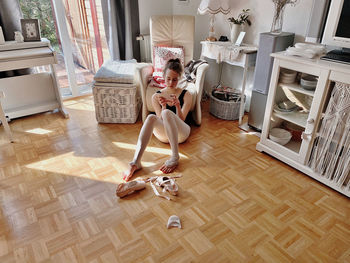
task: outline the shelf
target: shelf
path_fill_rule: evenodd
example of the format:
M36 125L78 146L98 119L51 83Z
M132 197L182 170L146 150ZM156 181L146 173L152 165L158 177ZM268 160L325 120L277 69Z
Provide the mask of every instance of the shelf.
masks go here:
M297 153L299 153L301 145L301 141L294 141L292 140L290 141L285 145L284 146L289 149Z
M277 146L278 144L278 147L284 147L293 152L297 154L299 154L299 153L301 146L301 141L297 141L291 140L287 143L288 144L282 145L270 139L268 139L268 141Z
M59 103L55 100L50 100L52 101L48 101L34 104L22 106L5 110L5 115L7 115L11 119L29 115L52 110L59 108Z
M274 112L273 115L281 119L288 121L297 125L304 128L306 127L308 115L307 113L295 112L282 113L278 113Z
M287 88L287 89L295 91L309 96L314 96L315 90L308 90L304 89L299 85L301 84L295 83L286 84L284 83L279 83L278 86L283 89L283 88Z

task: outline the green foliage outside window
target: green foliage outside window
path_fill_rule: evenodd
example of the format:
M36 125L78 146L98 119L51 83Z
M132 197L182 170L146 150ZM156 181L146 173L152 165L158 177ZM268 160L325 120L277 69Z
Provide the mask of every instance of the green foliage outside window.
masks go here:
M58 41L56 34L56 31L52 12L51 1L49 0L19 0L21 9L23 14L23 18L28 19L39 19L40 26L41 36L46 38L50 41L53 48L57 51L59 50Z

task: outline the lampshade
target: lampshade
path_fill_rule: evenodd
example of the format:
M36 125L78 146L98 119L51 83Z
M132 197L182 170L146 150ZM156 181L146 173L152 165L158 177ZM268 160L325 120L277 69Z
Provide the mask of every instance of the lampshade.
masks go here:
M205 14L215 14L222 13L226 15L230 12L231 9L229 4L228 1L229 0L202 0L199 7L198 8L198 13L202 15Z

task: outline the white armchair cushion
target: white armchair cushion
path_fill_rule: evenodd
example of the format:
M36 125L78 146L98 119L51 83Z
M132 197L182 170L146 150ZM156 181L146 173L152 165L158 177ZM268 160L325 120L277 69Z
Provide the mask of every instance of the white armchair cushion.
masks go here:
M182 15L175 15L173 16L170 15L166 16L152 16L150 20L150 30L152 50L152 60L153 58L153 46L155 45L162 44L172 46L182 46L184 49L184 56L185 54L184 62L185 66L193 57L194 39L195 20L194 16Z
M153 62L154 60L154 67L153 78L160 86L165 87L165 83L163 76L163 69L166 64L168 60L177 58L181 61L183 68L184 66L184 52L183 47L158 46L156 44L153 51L154 55Z

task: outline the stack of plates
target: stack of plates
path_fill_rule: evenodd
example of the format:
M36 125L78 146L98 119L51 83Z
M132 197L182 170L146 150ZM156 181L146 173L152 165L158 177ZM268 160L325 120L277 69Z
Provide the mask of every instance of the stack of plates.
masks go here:
M300 81L301 87L307 90L315 90L315 89L317 85L318 77L311 75L303 74Z
M293 83L295 80L297 73L297 72L292 70L286 69L282 69L280 73L280 82L288 84L289 83Z
M274 112L279 113L289 113L294 112L297 108L298 110L298 106L294 107L290 109L285 109L281 108L277 105L275 105L274 108Z

